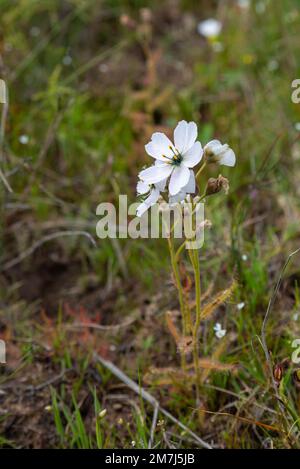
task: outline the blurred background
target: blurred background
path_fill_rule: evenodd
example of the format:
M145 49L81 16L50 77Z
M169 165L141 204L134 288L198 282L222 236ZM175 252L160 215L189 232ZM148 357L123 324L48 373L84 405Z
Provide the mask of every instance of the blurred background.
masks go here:
M0 0L0 77L7 83L9 105L1 106L0 163L6 184L0 181L1 213L0 253L0 337L7 343L7 364L0 367L0 445L16 447L147 447L152 414L104 368L92 361L93 350L112 361L137 382L143 383L179 419L199 434L209 435L218 447L270 447L270 441L284 447L285 441L273 428L277 416L264 408L274 406L272 394L263 395L267 381L262 349L257 338L275 280L287 256L300 245L299 213L300 105L291 103L292 81L300 76L300 12L297 0L226 0L222 1L188 0L59 0ZM230 144L237 156L236 168L212 167L205 171L204 181L221 173L230 179L230 195L210 198L205 215L212 223L201 252L203 290L210 296L236 279L239 286L226 306L221 306L213 319L227 329L227 341L218 355L225 363L240 363L238 373L211 373L203 391L203 409L217 413L195 418L193 396L182 382L165 385L148 377L151 367L178 367L179 355L165 323L165 311L178 309L177 294L172 280L166 240L96 239L96 207L101 201L117 202L119 194L127 194L130 203L136 201L137 173L150 161L143 148L155 130L172 135L172 130L180 119L193 120L198 124L199 138L203 145L214 137ZM300 263L295 259L286 275L276 311L269 324L269 344L275 361L291 356L291 340L300 336L299 293ZM156 447L187 447L191 444L176 426L163 421L154 434ZM220 344L210 323L203 327L203 355L211 355ZM290 371L283 386L295 416L299 411L299 398ZM192 274L183 262L181 272L187 292L193 292ZM99 427L95 411L107 409ZM212 29L202 24L207 18L216 20ZM272 429L252 423L262 419ZM233 416L216 415L225 409ZM84 327L92 323L100 328Z

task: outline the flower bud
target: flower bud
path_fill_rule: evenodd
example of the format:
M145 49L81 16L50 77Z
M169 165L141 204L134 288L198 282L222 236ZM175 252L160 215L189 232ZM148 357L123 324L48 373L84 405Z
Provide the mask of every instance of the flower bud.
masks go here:
M215 178L210 178L208 181L205 193L206 196L212 195L219 192L223 189L225 192L225 194L228 194L229 188L229 180L221 175L219 175L217 179Z
M283 368L281 364L275 364L273 368L273 374L275 381L279 384L282 379L283 375Z

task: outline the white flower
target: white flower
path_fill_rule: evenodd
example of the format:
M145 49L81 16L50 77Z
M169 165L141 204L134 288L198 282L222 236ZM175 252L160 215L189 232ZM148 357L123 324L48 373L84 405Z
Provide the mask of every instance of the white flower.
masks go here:
M191 194L195 193L196 188L196 184L195 177L193 170L190 170L190 175L189 180L186 186L185 186L175 195L169 197L169 202L171 205L174 204L181 202L185 199L188 194Z
M211 18L206 20L199 23L197 27L198 33L208 38L214 38L218 37L221 32L222 28L222 23L219 21L215 19Z
M223 338L226 334L226 329L222 329L222 327L220 323L216 323L214 327L215 334L218 339L219 339Z
M221 165L234 166L236 162L236 158L235 154L228 144L223 144L217 140L213 140L206 144L204 148L204 152L205 156L213 161L217 162Z
M246 303L242 302L238 304L237 303L237 308L238 310L242 310L244 308L245 304Z
M237 0L237 3L238 7L242 8L243 9L249 9L251 4L250 0Z
M296 122L298 123L295 123L295 130L299 132L300 132L300 122Z
M165 134L158 132L153 134L151 140L145 147L146 152L156 160L154 165L142 171L139 175L140 179L150 184L155 184L170 177L169 190L171 196L175 195L188 184L190 177L190 169L199 163L203 154L203 150L200 142L196 141L197 135L197 125L193 122L180 121L174 131L174 146Z
M65 66L67 66L71 65L71 64L73 60L71 56L69 55L67 55L63 57L62 62Z
M24 145L28 144L29 140L29 137L26 135L21 135L19 138L19 142Z
M148 196L138 207L136 213L139 218L152 206L156 203L160 195L160 191L164 191L166 180L160 182L154 185L150 185L142 180L139 180L137 184L137 195L144 195L148 194Z
M248 256L245 254L244 253L241 257L243 261L247 261L248 260Z

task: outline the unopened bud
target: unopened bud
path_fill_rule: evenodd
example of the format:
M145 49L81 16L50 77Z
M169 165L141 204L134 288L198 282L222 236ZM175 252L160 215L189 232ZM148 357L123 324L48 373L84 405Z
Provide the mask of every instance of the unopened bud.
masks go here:
M283 374L283 368L281 364L275 364L273 368L273 375L276 382L278 383L282 380Z
M217 179L215 178L210 178L208 181L205 193L206 196L212 195L219 192L223 189L226 195L227 193L228 195L229 187L229 180L221 175L219 175Z

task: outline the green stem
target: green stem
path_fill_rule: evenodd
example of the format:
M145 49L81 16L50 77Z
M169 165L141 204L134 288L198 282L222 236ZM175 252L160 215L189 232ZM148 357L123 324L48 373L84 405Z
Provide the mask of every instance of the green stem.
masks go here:
M207 163L205 161L199 169L197 173L196 174L196 180L197 180L202 171L205 169Z

